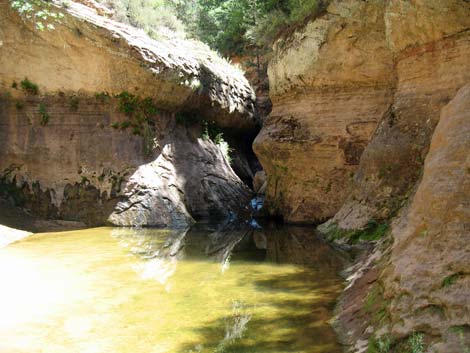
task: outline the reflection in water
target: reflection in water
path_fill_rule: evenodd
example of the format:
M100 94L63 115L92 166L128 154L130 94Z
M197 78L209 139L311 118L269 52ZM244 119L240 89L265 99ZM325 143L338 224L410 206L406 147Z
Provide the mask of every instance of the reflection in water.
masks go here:
M0 352L16 353L31 352L82 352L219 353L223 352L258 353L333 353L342 351L335 341L334 333L327 323L336 297L342 288L337 274L341 264L337 255L308 228L284 228L255 231L228 225L222 229L210 229L199 226L185 231L119 228L103 228L73 232L37 235L0 250L0 313Z

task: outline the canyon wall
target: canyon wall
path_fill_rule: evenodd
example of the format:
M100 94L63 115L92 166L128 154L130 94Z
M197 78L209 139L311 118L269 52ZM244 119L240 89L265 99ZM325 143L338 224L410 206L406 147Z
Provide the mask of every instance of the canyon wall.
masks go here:
M255 135L257 127L254 93L243 74L199 43L180 40L155 42L141 31L100 16L91 8L72 2L58 11L65 14L54 30L39 31L32 22L23 19L10 7L9 2L1 2L0 7L0 148L1 195L42 217L81 221L93 226L103 224L157 226L187 226L196 218L227 218L245 211L251 192L235 173L220 147L204 134L205 124L211 124L231 133L231 138ZM237 155L237 160L244 160L243 155Z
M330 5L328 12L288 38L277 42L274 48L274 57L269 66L270 92L273 108L254 144L254 148L268 176L268 185L266 193L266 208L271 215L282 216L287 222L310 223L325 220L335 214L345 199L353 183L353 176L358 166L362 152L370 140L377 124L392 104L395 79L392 56L386 45L385 24L382 2L343 1Z
M380 277L384 287L384 300L390 300L390 332L396 337L405 337L413 332L420 332L426 335L429 352L439 352L456 353L468 351L470 346L470 156L470 84L468 84L443 108L425 161L422 179L407 211L395 222L392 232L394 243L391 251L390 262Z
M384 219L395 213L410 193L410 188L419 178L431 136L439 117L440 110L469 79L468 52L469 4L461 1L417 1L412 4L406 1L332 1L322 15L288 37L280 40L274 45L274 57L269 66L270 85L273 110L255 141L254 148L268 175L268 187L266 193L267 213L294 223L317 223L336 215L335 221L343 228L361 228L371 218Z
M319 223L328 220L320 229L331 239L348 247L369 236L374 250L349 270L348 286L339 304L337 328L351 352L381 352L388 343L388 352L411 352L413 343L421 352L454 353L469 351L470 329L468 269L470 265L468 253L469 179L468 84L470 80L470 3L466 1L415 0L336 1L332 0L318 17L277 42L269 71L273 110L255 141L254 148L267 174L266 213L294 223Z

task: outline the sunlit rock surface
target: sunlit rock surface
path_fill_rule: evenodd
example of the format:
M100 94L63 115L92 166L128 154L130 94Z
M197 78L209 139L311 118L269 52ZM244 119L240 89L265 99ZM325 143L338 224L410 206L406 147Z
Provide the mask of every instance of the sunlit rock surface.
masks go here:
M385 31L384 8L382 2L344 1L334 1L325 15L310 23L287 39L279 40L274 47L274 56L269 66L270 92L273 108L254 144L254 149L267 174L266 207L269 214L283 217L287 222L304 223L318 222L334 215L346 198L353 181L352 177L358 166L361 154L368 143L378 123L392 102L394 81L393 58L387 47Z
M32 233L12 228L1 225L0 226L0 248L2 248L14 242L25 238L31 235Z
M391 300L390 312L392 321L391 331L398 337L419 331L429 335L429 352L460 353L468 349L470 342L470 331L468 326L470 318L470 191L470 85L467 85L444 107L430 145L430 150L425 160L423 176L417 191L411 202L409 212L396 223L393 230L394 244L392 250L390 267L384 275L385 289L385 298Z
M242 73L200 43L180 40L166 41L153 41L142 31L98 15L94 10L73 1L61 10L66 16L50 31L38 31L32 22L24 22L10 6L9 1L0 3L0 185L0 195L44 218L54 218L85 222L89 225L102 225L110 218L114 224L184 226L199 218L215 215L226 217L238 212L249 200L249 189L242 183L216 145L202 139L201 121L215 121L220 128L226 129L239 140L256 132L255 96L252 89ZM158 111L151 115L152 130L148 133L142 131L125 109L119 94L151 99ZM38 94L25 92L20 83L26 79L38 86ZM241 150L237 152L237 165L246 158Z
M269 214L279 216L290 222L305 223L319 222L335 215L335 221L341 228L361 228L371 219L384 219L395 214L410 194L419 177L433 131L439 119L440 110L470 78L469 48L470 3L460 1L350 1L332 1L324 13L288 38L277 42L269 70L273 110L255 141L254 148L268 176L266 206Z

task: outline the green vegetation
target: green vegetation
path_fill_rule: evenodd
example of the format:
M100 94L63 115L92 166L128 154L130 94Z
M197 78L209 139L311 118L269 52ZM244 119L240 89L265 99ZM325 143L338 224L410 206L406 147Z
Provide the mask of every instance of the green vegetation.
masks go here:
M113 18L120 22L127 23L144 30L150 36L158 40L162 33L171 31L172 34L183 38L185 31L183 23L177 18L175 5L178 1L166 0L98 0L100 3L113 10ZM191 6L191 1L181 1L181 3L188 3L187 6Z
M318 15L326 2L321 0L196 0L188 1L168 0L176 10L176 14L185 25L188 32L193 36L207 43L214 49L225 55L255 55L270 49L272 43L281 31L294 24L301 22L304 18Z
M109 93L105 92L100 92L95 94L95 98L101 102L101 103L105 103L105 102L109 101L110 97Z
M55 23L60 23L60 20L65 16L60 12L59 12L57 7L53 6L51 2L47 1L39 0L10 0L11 7L19 13L23 20L32 21L35 25L36 29L42 31L46 29L51 30L55 29Z
M114 10L114 18L119 21L131 24L146 31L151 36L158 39L167 27L174 35L182 37L186 36L201 40L225 56L246 55L254 57L269 51L274 40L285 30L303 22L307 18L312 18L320 14L327 4L328 0L99 0L102 4Z
M408 353L424 353L425 349L424 340L424 334L420 333L414 333L406 339L398 344L388 335L385 335L377 339L376 336L370 336L368 343L368 348L366 353L389 353L393 352Z
M349 230L340 228L335 224L330 225L327 230L327 237L329 240L344 239L349 243L353 244L362 241L375 241L380 239L386 234L389 229L389 225L386 223L379 223L372 219L368 223L363 229L355 230L357 229L351 229Z
M79 106L79 98L75 96L74 96L70 98L70 109L73 111L77 111Z
M117 129L125 130L132 127L132 133L135 135L141 136L143 140L143 152L145 157L150 156L153 150L156 148L157 144L155 137L155 123L154 118L160 114L160 112L150 97L144 98L143 99L126 91L114 96L119 100L119 111L125 114L130 119L120 123L113 123L110 127ZM106 97L107 95L99 95L100 99Z
M119 99L119 110L129 116L132 116L137 110L139 105L139 101L138 97L126 91L125 91L121 93L115 96L115 97Z
M371 289L366 299L362 308L364 312L370 316L373 323L377 325L381 325L389 318L388 311L389 302L383 298L382 288L378 284L374 284Z
M39 93L39 89L37 84L35 84L32 82L27 78L26 78L20 82L21 87L24 92L32 95L36 95Z
M16 81L13 81L12 85L11 86L12 88L17 89L18 87L18 85Z
M256 67L259 75L265 75L267 60L262 60L271 50L273 42L284 33L290 32L310 19L320 15L330 0L97 0L103 5L111 9L113 18L121 22L128 23L147 32L150 36L156 39L190 38L202 41L225 57L244 56L247 67ZM32 21L38 30L53 30L55 23L60 23L63 16L58 7L46 0L10 0L12 8L16 10L24 20ZM199 89L200 82L191 82L193 90ZM65 9L69 6L68 0L61 3ZM80 29L76 29L77 35L81 35Z
M424 351L424 335L421 333L413 333L408 339L408 341L409 353L423 353Z
M463 277L464 274L462 272L458 272L444 278L442 282L442 288L446 288L449 287L455 283L459 278Z
M40 125L45 126L47 125L50 119L50 115L49 115L45 106L43 103L40 103L39 108L40 121Z
M233 150L229 145L227 141L223 137L223 133L218 125L213 121L211 122L203 121L202 124L201 138L206 141L210 140L218 146L224 157L230 164L232 161L230 154Z
M453 333L458 336L462 349L462 353L470 353L470 346L465 343L465 333L469 334L470 332L470 326L468 325L460 325L456 326L451 326L449 329L450 332Z
M387 335L377 338L373 336L369 338L369 343L367 351L367 353L390 353L392 348L393 342L393 340Z

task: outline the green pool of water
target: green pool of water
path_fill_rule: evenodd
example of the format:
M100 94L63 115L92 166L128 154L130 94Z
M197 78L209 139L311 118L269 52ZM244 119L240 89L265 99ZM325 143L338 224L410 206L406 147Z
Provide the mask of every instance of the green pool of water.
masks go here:
M278 353L329 353L342 352L327 321L331 318L334 303L341 289L341 281L337 275L340 265L336 254L308 228L287 228L253 232L242 230L216 232L200 227L187 232L147 229L102 228L59 233L39 234L0 249L0 353L141 353L237 352Z

